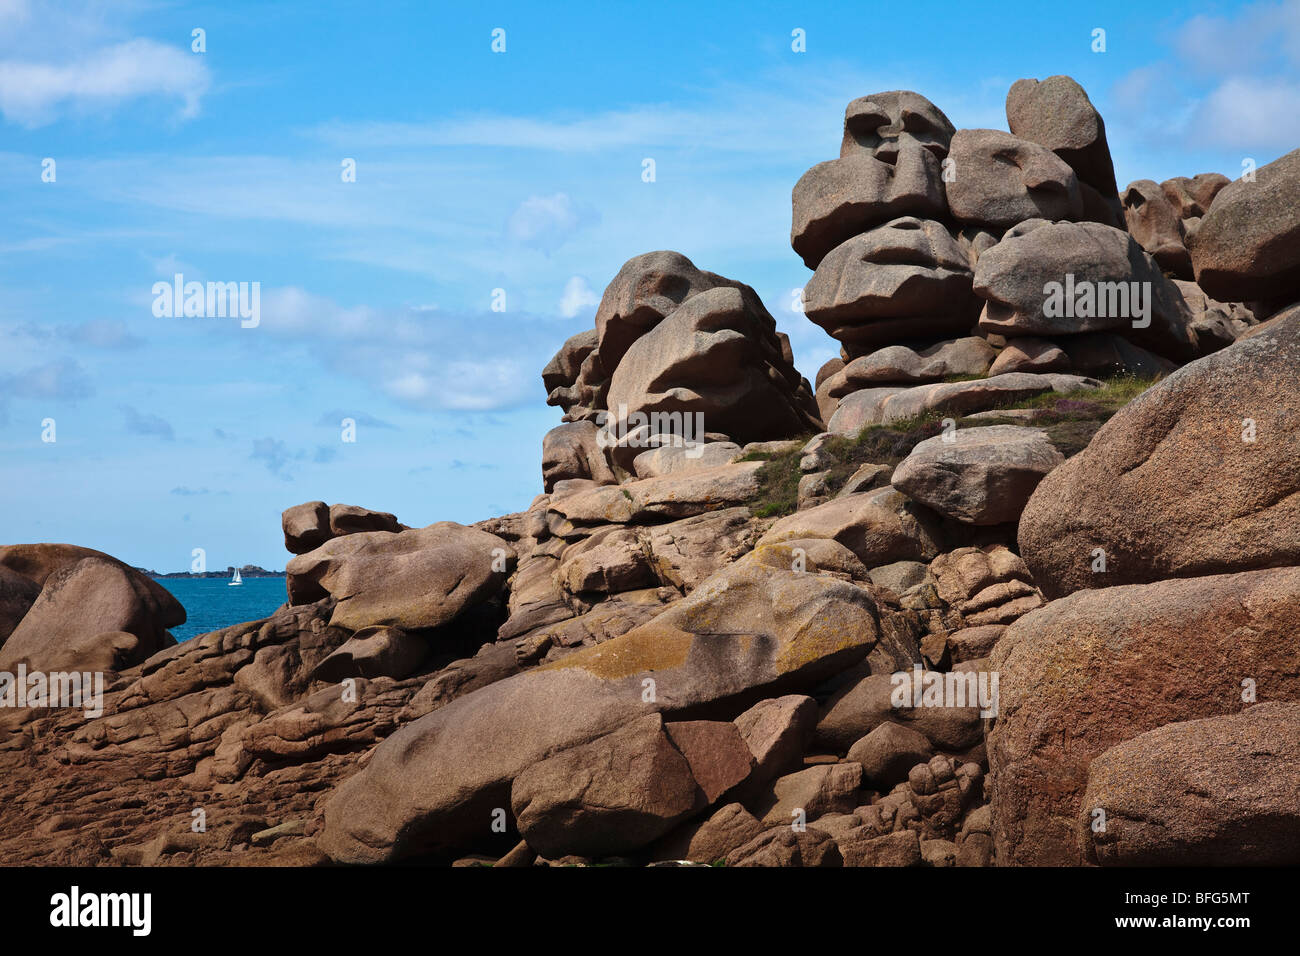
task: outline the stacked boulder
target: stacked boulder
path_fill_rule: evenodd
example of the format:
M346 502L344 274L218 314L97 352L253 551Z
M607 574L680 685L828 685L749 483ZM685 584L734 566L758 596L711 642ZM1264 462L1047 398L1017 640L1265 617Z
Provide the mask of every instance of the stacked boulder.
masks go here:
M1133 210L1144 190L1130 187L1129 222L1139 225L1128 235L1102 119L1081 87L1067 76L1019 81L1007 95L1009 130L956 130L940 109L915 92L893 91L855 99L846 110L840 158L811 168L793 189L792 247L815 272L804 291L805 315L841 343L841 354L817 374L818 410L833 432L848 434L879 421L878 405L891 396L956 378L999 378L1008 372L1165 375L1179 364L1230 343L1254 321L1246 308L1207 300L1195 288L1181 290L1161 269L1190 280L1190 268L1172 271L1170 242L1182 249L1184 233L1206 212L1222 176L1169 181L1168 194L1179 201L1177 225L1151 212L1145 226ZM991 394L968 400L991 408L1000 398ZM925 402L905 395L903 404L915 409Z
M543 439L544 490L551 491L557 482L578 479L603 484L632 471L632 461L640 451L692 441L751 442L795 437L821 425L810 386L795 369L789 343L752 287L700 269L680 253L661 250L629 259L606 289L595 317L595 329L570 338L542 372L549 403L564 408L566 421ZM660 431L665 423L677 423L671 432Z

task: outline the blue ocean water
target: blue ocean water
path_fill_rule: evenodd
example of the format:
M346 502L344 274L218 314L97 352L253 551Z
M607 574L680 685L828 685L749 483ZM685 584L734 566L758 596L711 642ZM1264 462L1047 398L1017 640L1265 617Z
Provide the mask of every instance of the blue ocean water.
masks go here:
M241 586L230 587L226 578L179 578L157 579L158 583L171 592L187 610L186 624L169 629L174 637L179 641L235 624L267 617L286 601L286 580L284 576L245 578Z

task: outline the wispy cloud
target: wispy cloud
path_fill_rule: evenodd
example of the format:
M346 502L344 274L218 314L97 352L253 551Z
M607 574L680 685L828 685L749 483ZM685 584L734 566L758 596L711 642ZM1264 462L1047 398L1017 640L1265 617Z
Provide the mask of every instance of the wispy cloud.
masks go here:
M139 38L88 52L77 58L59 62L7 58L0 61L0 110L6 119L33 128L55 121L62 111L88 112L112 109L128 101L154 96L180 101L178 116L186 120L199 114L201 98L211 85L209 70L198 55L148 39Z
M128 405L121 405L120 409L125 417L125 425L128 431L134 434L157 437L167 441L173 441L175 437L173 426L161 417L151 413L144 413Z

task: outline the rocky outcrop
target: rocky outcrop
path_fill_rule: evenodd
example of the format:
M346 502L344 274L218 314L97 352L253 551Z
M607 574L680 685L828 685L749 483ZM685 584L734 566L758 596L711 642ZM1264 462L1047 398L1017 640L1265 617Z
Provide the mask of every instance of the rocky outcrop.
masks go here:
M158 583L108 555L64 544L0 547L0 665L101 674L100 699L20 701L0 707L0 847L7 861L88 865L316 864L866 866L1296 862L1294 772L1300 664L1293 635L1300 592L1292 428L1300 290L1290 269L1289 156L1234 185L1216 174L1131 184L1120 207L1103 121L1077 82L1056 77L1016 82L1006 100L1009 130L956 130L934 103L906 90L872 94L848 104L839 158L810 169L792 192L792 246L813 271L799 308L840 347L810 386L755 289L664 251L630 258L606 288L591 328L568 339L541 372L548 399L564 417L543 439L541 492L523 510L473 523L406 528L390 512L313 500L283 512L288 601L272 615L174 643L169 632L185 613ZM207 813L206 831L189 828L195 807Z
M1011 425L965 428L920 442L894 471L891 481L893 487L944 516L975 525L993 525L1017 520L1035 488L1045 475L1065 460L1051 444L1045 432Z
M517 556L502 538L451 522L441 522L425 528L393 533L381 531L355 534L333 539L315 550L292 559L285 568L291 604L311 603L328 595L336 603L330 624L354 630L374 625L390 625L407 629L429 629L445 625L465 610L500 592Z
M1300 704L1261 703L1235 715L1166 724L1110 748L1092 760L1082 803L1088 827L1088 858L1104 865L1185 866L1226 866L1293 865L1300 860L1300 715Z
M1011 626L993 651L991 668L1001 673L998 714L988 738L995 845L1001 864L1069 865L1084 862L1091 808L1083 804L1091 764L1109 748L1167 724L1238 713L1248 701L1300 702L1300 648L1292 638L1300 601L1300 568L1284 568L1080 591L1026 615Z
M1029 501L1019 526L1020 549L1045 594L1055 597L1080 589L1300 564L1300 541L1294 534L1300 473L1288 436L1295 434L1290 396L1296 392L1300 352L1300 316L1296 315L1176 372L1125 407L1099 431L1089 447L1047 476Z
M1300 148L1254 171L1252 179L1240 179L1222 188L1195 232L1187 239L1197 282L1209 296L1225 301L1274 300L1284 305L1300 298L1300 211L1293 200L1300 188Z

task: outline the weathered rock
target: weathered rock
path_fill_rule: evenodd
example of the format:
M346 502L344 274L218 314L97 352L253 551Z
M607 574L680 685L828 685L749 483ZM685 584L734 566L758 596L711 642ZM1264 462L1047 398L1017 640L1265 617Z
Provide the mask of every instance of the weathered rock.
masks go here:
M794 769L811 741L816 727L818 712L816 702L811 698L800 694L762 700L735 718L734 723L753 756L755 765L750 778L756 782L765 782Z
M850 836L837 839L846 867L897 867L920 866L922 862L921 841L917 830L901 830L894 833L878 836L869 828L864 827L856 831Z
M698 268L684 255L671 251L655 251L636 256L628 260L605 289L595 317L598 350L603 366L611 373L618 368L631 345L691 297L711 289L728 288L744 291L747 300L756 295L744 284Z
M592 421L580 421L563 424L550 430L543 438L542 469L545 492L551 492L558 481L574 479L588 479L600 484L614 483L615 477L604 452L598 443L599 427Z
M712 864L725 859L728 854L762 835L765 831L760 822L739 803L732 803L721 807L702 822L689 822L660 841L654 848L653 855L660 860L687 860L700 863Z
M858 804L858 790L862 782L862 767L857 762L814 766L777 778L759 802L756 814L765 827L779 826L812 819L827 813L843 813L851 811Z
M294 554L304 554L322 545L333 536L330 526L330 508L324 501L313 501L297 505L285 510L282 515L282 526L286 550Z
M649 714L595 740L564 750L523 770L513 781L510 802L520 832L531 848L544 857L555 858L571 854L593 857L605 856L640 849L666 833L698 807L697 787L687 760L673 745L658 714Z
M1269 299L1290 302L1300 298L1300 209L1293 199L1300 191L1300 148L1254 171L1254 181L1237 180L1219 191L1206 215L1188 241L1197 283L1208 295L1223 301L1247 301Z
M1040 480L1065 460L1043 431L1009 424L959 429L949 435L942 435L921 441L894 471L891 481L894 488L947 517L969 524L990 525L1016 521Z
M828 427L836 435L854 437L869 425L887 424L911 419L933 410L961 414L987 410L1052 391L1065 393L1099 387L1101 383L1081 376L1056 373L1008 373L985 379L915 386L910 388L889 388L867 389L848 395L841 402Z
M1182 216L1163 188L1153 180L1138 180L1128 185L1122 197L1127 229L1139 243L1156 261L1165 272L1182 279L1190 279L1193 274L1191 258L1186 246L1186 236Z
M1262 703L1235 715L1167 724L1117 745L1095 757L1090 765L1082 806L1086 817L1089 858L1104 865L1178 866L1232 866L1293 865L1300 861L1300 710L1300 704ZM1105 829L1093 829L1097 809L1105 813Z
M516 556L502 538L452 522L440 522L424 528L397 532L363 532L334 539L312 552L291 559L286 568L291 603L302 604L330 595L336 602L330 624L354 630L384 623L407 629L434 628L451 622L462 612L500 591Z
M1051 598L1080 589L1300 563L1300 462L1290 448L1296 414L1291 397L1300 385L1300 316L1299 312L1277 325L1177 371L1132 401L1100 429L1088 448L1051 473L1037 488L1024 512L1019 529L1020 550L1043 592ZM1105 554L1104 570L1094 570L1097 548Z
M880 641L876 607L868 591L834 578L764 566L759 552L727 566L652 621L620 636L470 693L401 728L375 749L368 764L338 789L326 804L319 844L336 861L369 862L460 848L480 837L493 807L503 806L511 780L549 754L593 740L649 710L687 719L734 715L759 698L790 689L809 688L873 652ZM651 678L653 694L648 700L646 680Z
M815 741L839 753L845 753L858 741L887 721L921 732L937 749L959 752L975 744L982 736L979 705L974 694L969 695L963 706L956 706L956 700L935 704L917 703L916 695L897 707L893 698L896 682L893 673L874 673L842 687L827 701L818 724ZM946 681L944 673L926 671L930 680ZM971 678L963 678L963 682L969 690ZM915 680L915 675L909 671L908 677Z
M1081 375L1110 377L1126 374L1147 378L1156 378L1173 372L1177 365L1136 345L1119 335L1107 332L1061 336L1059 344L1068 357L1071 370Z
M588 329L574 335L565 342L543 370L542 375L544 386L548 394L547 405L563 407L566 412L575 405L580 403L583 397L577 384L585 363L592 355L598 342L598 330Z
M1255 326L1253 313L1242 303L1222 303L1210 298L1193 282L1174 280L1192 316L1192 326L1196 333L1203 353L1208 354L1231 345L1244 333Z
M826 253L850 237L901 215L941 220L947 210L941 182L941 160L946 156L954 128L946 116L924 97L907 91L890 91L856 99L846 107L844 138L839 159L812 167L795 185L792 196L793 216L790 244L810 269L816 269Z
M799 540L821 538L833 540L846 547L868 567L904 560L927 560L939 553L942 534L937 522L909 502L904 496L891 488L846 496L782 518L759 540L759 546Z
M688 445L682 442L672 443L665 442L635 455L632 469L638 478L658 477L685 471L706 469L730 464L742 455L741 447L733 442L707 442Z
M392 513L380 512L358 506L343 504L334 504L329 507L329 529L333 537L368 531L380 531L397 532L404 529Z
M1104 121L1081 86L1069 76L1057 75L1044 80L1022 79L1011 85L1006 102L1006 114L1009 128L1014 134L1051 149L1074 169L1080 180L1090 185L1104 197L1113 198L1117 191L1113 165L1106 137Z
M888 720L856 742L848 751L847 759L862 764L865 782L874 788L887 789L907 778L908 771L916 764L928 761L933 755L933 748L928 739L920 732Z
M1007 373L1020 372L1039 373L1070 370L1072 366L1068 356L1056 343L1043 339L1031 337L1018 337L1010 340L987 370L989 377Z
M727 855L725 865L730 868L741 867L837 867L842 865L842 858L835 841L830 835L815 829L796 832L787 827L779 827L765 832Z
M748 779L755 765L755 759L736 725L731 722L697 720L665 723L664 729L672 743L685 758L706 803L712 804L725 793L742 784Z
M904 216L844 241L824 256L804 291L805 316L843 343L850 354L863 355L901 339L934 338L964 334L971 329L979 304L970 291L972 273L966 255L941 222Z
M20 661L31 671L119 671L148 657L155 652L174 643L163 622L175 619L171 608L160 604L143 576L108 557L85 557L50 574L44 581L39 595L0 649L0 670L12 672Z
M1161 183L1162 190L1174 205L1180 217L1184 220L1205 217L1219 192L1232 181L1226 176L1219 173L1202 173L1190 178L1186 177L1174 177Z
M987 373L997 353L983 338L970 336L919 349L901 345L889 346L853 360L825 381L825 393L835 398L841 398L858 390L880 385L930 383L952 376L975 376Z
M1091 761L1112 746L1169 723L1236 713L1243 708L1243 687L1250 686L1263 701L1300 701L1300 646L1293 639L1300 600L1300 568L1285 568L1081 591L1050 603L1013 624L995 647L989 667L1001 674L998 716L988 737L995 844L1002 864L1062 865L1082 862L1087 830L1082 802Z
M635 530L620 526L612 526L600 530L565 549L562 553L555 573L563 588L574 595L588 592L615 593L654 586L659 583L653 572L645 543Z
M983 332L1010 336L1054 336L1075 333L1115 330L1145 348L1175 360L1189 360L1198 356L1197 343L1183 298L1154 261L1132 237L1118 229L1096 223L1076 223L1030 220L1009 231L999 244L981 255L973 283L975 293L987 300L978 325Z
M395 627L378 626L361 629L314 668L310 679L334 683L349 677L362 677L367 678L386 677L401 679L415 672L429 654L430 648L428 642Z
M953 215L959 222L996 228L1006 228L1030 219L1079 220L1084 213L1076 172L1050 149L1006 132L988 129L962 129L952 139L950 159L955 173L945 184L947 199Z
M673 518L686 518L745 503L753 499L759 492L757 473L763 462L742 462L734 464L633 481L622 485L593 488L551 500L549 508L551 514L565 521L579 525L643 522Z
M703 514L649 527L647 533L650 558L655 572L662 581L689 593L704 580L751 549L758 536L748 509L737 507L707 512Z
M801 391L802 379L781 353L774 322L756 295L731 286L698 292L629 346L611 377L607 403L619 422L637 415L702 416L704 431L724 433L739 442L796 436L808 430L817 420L809 391ZM673 433L687 435L684 425Z

